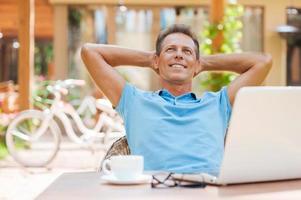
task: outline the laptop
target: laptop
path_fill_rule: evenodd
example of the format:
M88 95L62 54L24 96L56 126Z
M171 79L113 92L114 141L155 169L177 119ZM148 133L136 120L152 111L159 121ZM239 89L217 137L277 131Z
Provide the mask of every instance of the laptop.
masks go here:
M184 174L186 175L175 174L174 177L184 180L205 182L211 184L223 185L244 183L294 179L301 178L301 87L244 87L238 92L234 104L226 138L224 155L218 178L208 174Z

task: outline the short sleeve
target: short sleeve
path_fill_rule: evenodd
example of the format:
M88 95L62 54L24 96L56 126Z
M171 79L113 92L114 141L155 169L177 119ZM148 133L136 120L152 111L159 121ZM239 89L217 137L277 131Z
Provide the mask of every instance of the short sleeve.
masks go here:
M227 90L227 87L223 87L220 91L220 102L221 108L224 112L226 114L225 118L226 117L227 122L229 122L232 110L232 106L231 106Z
M123 89L122 94L120 98L119 102L116 108L116 110L120 115L123 119L124 120L126 120L129 110L131 110L132 105L133 107L133 102L136 91L136 88L132 85L126 82L126 83Z

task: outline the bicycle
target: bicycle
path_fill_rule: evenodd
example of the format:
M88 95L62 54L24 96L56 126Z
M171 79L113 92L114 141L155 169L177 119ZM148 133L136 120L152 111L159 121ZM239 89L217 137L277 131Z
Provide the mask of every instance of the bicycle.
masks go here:
M85 82L81 80L68 79L64 81L58 81L52 86L47 86L47 88L54 96L53 104L49 108L42 111L38 110L27 110L19 113L8 126L6 134L6 144L9 152L18 163L26 167L41 167L50 163L55 157L59 149L61 138L61 131L57 123L54 118L59 119L64 127L67 135L73 142L84 146L89 145L96 141L105 139L109 132L115 130L123 134L124 134L124 128L122 124L116 125L111 116L117 112L112 109L98 104L91 98L86 99L85 103L80 108L84 111L85 106L95 104L96 108L102 111L94 128L87 128L84 124L79 114L70 103L64 102L62 100L62 96L68 94L68 89L77 86L81 86L85 84ZM74 120L80 134L77 134L72 127L71 121L68 116ZM104 127L107 127L105 132L101 131Z
M123 121L122 119L114 109L110 101L106 99L96 99L92 96L86 96L78 107L76 111L81 116L83 116L83 122L85 122L85 120L91 120L91 116L89 117L85 117L85 115L86 111L90 112L92 116L97 116L97 112L102 111L103 113L98 116L98 118L97 122L91 125L91 123L86 123L86 126L90 126L92 129L96 131L101 130L105 132L105 134L103 138L103 143L106 143L110 138L115 137L116 139L116 135L118 138L124 136L125 130L124 131ZM98 120L102 118L106 120Z

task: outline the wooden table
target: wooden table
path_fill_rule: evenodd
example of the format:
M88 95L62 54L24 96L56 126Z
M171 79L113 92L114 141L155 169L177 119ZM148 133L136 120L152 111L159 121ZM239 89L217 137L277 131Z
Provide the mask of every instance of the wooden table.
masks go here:
M71 200L80 199L99 199L103 200L108 199L112 200L116 199L131 200L152 199L173 200L184 199L213 200L217 199L238 200L255 200L259 199L270 200L289 200L293 199L297 200L301 200L301 180L281 181L277 182L261 183L245 184L219 187L215 186L208 186L203 189L201 188L178 188L152 189L149 184L142 185L122 186L104 184L100 179L99 173L93 172L78 172L76 173L64 173L53 182L43 193L39 195L37 199L45 200L50 199L73 199Z

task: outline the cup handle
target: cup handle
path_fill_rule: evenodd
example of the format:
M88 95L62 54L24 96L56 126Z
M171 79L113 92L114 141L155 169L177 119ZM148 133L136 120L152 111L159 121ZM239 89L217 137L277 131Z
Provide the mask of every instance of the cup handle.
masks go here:
M112 171L107 167L110 166L111 161L108 159L106 159L103 163L102 167L103 169L104 174L108 175L112 173Z

